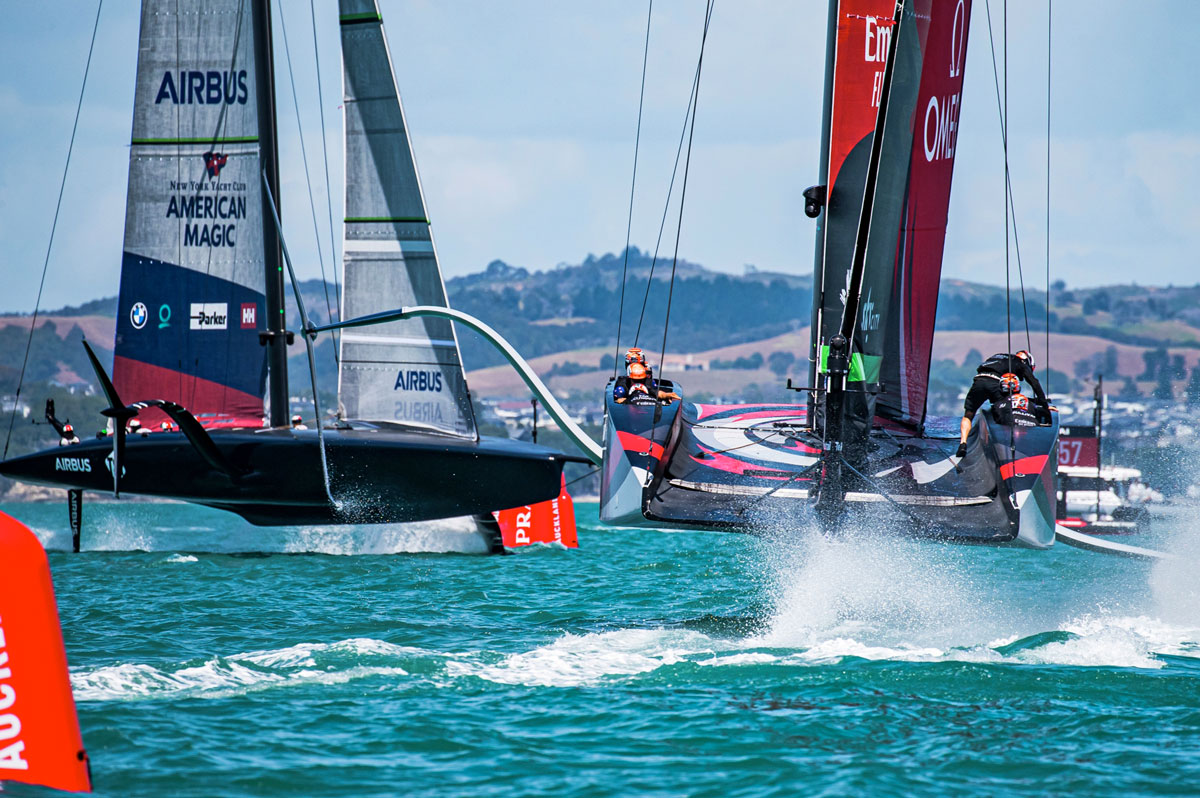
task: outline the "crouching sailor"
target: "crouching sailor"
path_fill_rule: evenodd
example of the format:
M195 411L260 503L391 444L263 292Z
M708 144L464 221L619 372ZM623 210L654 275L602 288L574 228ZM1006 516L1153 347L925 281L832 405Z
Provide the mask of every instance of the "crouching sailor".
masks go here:
M999 353L987 358L977 369L977 373L967 394L964 404L964 414L960 424L960 444L955 455L960 458L966 455L967 441L975 414L985 401L990 401L994 411L1014 396L1019 395L1020 383L1023 379L1033 390L1037 407L1050 410L1045 394L1034 373L1036 366L1033 354L1026 350L1021 350L1014 354Z

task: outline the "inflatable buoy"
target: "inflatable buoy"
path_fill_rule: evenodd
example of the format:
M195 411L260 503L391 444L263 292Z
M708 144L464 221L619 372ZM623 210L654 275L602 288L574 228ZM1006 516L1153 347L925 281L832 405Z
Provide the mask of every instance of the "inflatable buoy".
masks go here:
M34 534L18 521L0 512L0 780L38 784L62 790L82 792L91 790L89 767L80 732L69 679L68 668L48 562L44 550Z

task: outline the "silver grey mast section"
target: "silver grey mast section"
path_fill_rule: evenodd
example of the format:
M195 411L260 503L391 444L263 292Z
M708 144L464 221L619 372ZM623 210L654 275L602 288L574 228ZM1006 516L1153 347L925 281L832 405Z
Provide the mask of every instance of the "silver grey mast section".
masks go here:
M448 306L417 168L376 0L339 0L343 66L346 193L343 250L343 319L369 315L400 306ZM447 318L409 318L342 334L339 374L339 402L345 417L425 429L474 439L478 437L454 326Z
M397 320L431 317L459 322L476 331L500 350L508 361L518 372L532 392L542 401L548 412L572 442L597 466L603 463L603 450L569 415L532 368L520 355L513 346L491 327L477 318L458 310L437 306L415 306L398 308L323 326L306 328L305 335L314 336L322 332L368 327L393 323Z

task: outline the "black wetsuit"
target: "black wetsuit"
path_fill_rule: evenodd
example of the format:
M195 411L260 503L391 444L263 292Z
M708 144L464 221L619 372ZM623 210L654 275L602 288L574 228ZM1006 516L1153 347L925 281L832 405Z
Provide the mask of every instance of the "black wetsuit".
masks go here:
M993 402L992 406L994 419L1001 424L1030 427L1049 423L1049 412L1045 405L1038 405L1032 402L1024 402L1027 406L1023 408L1014 404L1013 397L1006 397L998 402Z
M964 405L964 416L969 419L974 417L975 413L985 401L990 401L994 407L1009 397L1008 392L1001 383L1002 375L1010 373L1027 383L1033 390L1037 402L1042 405L1047 403L1045 394L1033 371L1024 360L1005 353L997 353L985 360L977 369L977 374L968 392Z
M634 380L627 376L618 376L614 385L614 399L625 399L627 404L640 405L656 404L659 389L657 382L651 378L640 380ZM645 392L639 389L635 390L634 385L639 385L645 388Z

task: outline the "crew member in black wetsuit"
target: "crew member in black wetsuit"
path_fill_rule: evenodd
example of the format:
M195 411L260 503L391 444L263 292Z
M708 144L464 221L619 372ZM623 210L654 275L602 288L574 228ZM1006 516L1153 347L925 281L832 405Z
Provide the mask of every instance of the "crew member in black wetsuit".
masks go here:
M1034 373L1036 366L1033 355L1025 349L1014 354L998 353L986 359L977 369L977 373L969 390L964 405L964 415L960 424L960 444L955 456L962 458L966 453L966 445L975 413L985 401L991 401L993 408L1019 392L1020 381L1024 380L1033 390L1038 406L1049 406L1045 394Z
M993 402L993 414L998 422L1017 426L1030 427L1050 423L1048 406L1038 404L1018 392L998 402Z
M627 366L627 375L617 378L613 388L614 401L621 404L648 405L680 399L679 395L673 392L662 390L644 363L634 360Z

